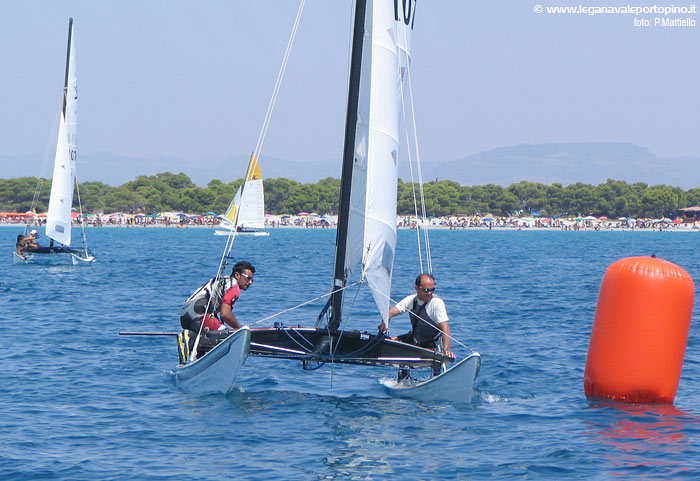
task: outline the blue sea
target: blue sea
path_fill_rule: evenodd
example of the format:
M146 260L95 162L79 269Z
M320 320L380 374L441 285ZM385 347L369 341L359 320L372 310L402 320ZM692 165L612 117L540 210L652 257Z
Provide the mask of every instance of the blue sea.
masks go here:
M71 266L12 265L10 253L20 227L2 227L0 233L8 249L0 276L2 343L0 347L0 480L222 480L356 480L607 479L659 480L700 479L700 348L697 311L692 322L684 366L674 406L589 402L583 393L583 373L600 283L610 263L626 257L652 254L677 264L699 281L700 232L430 231L431 252L438 293L446 302L458 357L474 349L482 355L482 365L471 404L425 403L388 397L378 380L396 375L390 368L326 365L315 371L304 371L298 362L249 357L239 374L235 389L227 395L188 395L176 388L171 372L178 359L173 337L119 337L119 331L178 331L181 302L216 272L225 241L207 228L88 228L87 237L97 260L93 265ZM234 260L249 259L257 268L255 282L234 307L243 323L260 326L279 322L312 326L331 284L335 230L276 229L269 237L238 237L233 252ZM415 231L400 231L392 296L397 300L410 293L419 265ZM365 290L347 290L345 327L375 332L380 320ZM392 320L392 335L408 331L408 319L404 316Z

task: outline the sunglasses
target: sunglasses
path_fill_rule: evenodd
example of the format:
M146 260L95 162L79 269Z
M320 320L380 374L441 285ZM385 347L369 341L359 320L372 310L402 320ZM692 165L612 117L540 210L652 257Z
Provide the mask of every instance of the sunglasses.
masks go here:
M252 277L242 273L240 273L240 276L245 278L248 282L248 283L252 283L253 282L253 278Z
M420 287L421 286L417 287L424 292L427 293L433 293L435 290L435 288L428 288Z

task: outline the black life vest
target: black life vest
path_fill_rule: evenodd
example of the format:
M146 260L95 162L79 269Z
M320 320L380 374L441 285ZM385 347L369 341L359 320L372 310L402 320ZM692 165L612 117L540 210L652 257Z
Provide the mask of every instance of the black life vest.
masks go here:
M415 341L421 344L434 343L439 338L442 333L441 329L439 327L439 323L429 317L426 311L426 307L430 301L426 302L422 306L418 306L418 300L416 296L413 302L412 308L409 312L412 328L412 334Z
M207 307L210 314L218 314L224 294L232 287L236 284L235 278L228 276L224 276L218 279L212 278L205 284L196 290L185 302L181 311L181 326L185 329L199 331L199 321L204 314Z

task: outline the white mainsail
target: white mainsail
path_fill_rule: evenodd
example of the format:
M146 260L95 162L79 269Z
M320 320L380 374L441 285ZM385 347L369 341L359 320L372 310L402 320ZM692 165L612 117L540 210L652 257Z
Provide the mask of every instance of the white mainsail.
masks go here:
M75 173L77 129L77 78L72 19L71 19L69 32L66 74L63 96L63 106L60 121L53 173L46 227L47 236L68 247L71 243L71 215L72 203L75 181Z
M357 266L361 264L362 273L372 290L373 296L383 319L387 319L390 303L391 280L396 243L397 165L403 75L410 59L411 25L403 20L411 15L410 6L406 16L399 3L413 5L413 1L403 2L376 1L367 9L358 110L348 226L348 244L345 263L350 278Z
M236 193L219 226L228 229L235 229L236 227L255 228L264 228L264 197L263 182L260 167L256 155L252 153L249 163L244 182Z

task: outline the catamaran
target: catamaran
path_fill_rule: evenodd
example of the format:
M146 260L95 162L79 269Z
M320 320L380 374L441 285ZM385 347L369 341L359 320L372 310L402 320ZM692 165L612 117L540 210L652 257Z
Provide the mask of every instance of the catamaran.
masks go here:
M444 367L453 360L438 349L428 349L390 339L385 333L372 334L343 328L344 290L357 285L368 288L384 322L388 320L392 274L397 237L396 226L397 184L397 157L403 93L410 63L411 38L415 17L416 0L356 0L355 6L351 61L341 182L341 195L336 243L334 276L330 295L313 328L291 327L251 328L250 355L301 360L306 369L326 363L392 366L405 369L432 368L437 364L443 367L442 373L428 380L414 383L403 381L382 382L391 394L425 400L442 399L465 402L471 400L473 384L480 367L480 355L474 351L450 370Z
M474 351L450 368L446 366L454 360L439 349L429 349L391 339L385 331L375 334L344 328L344 292L353 287L370 291L382 319L386 322L390 308L390 294L396 241L397 157L404 87L410 63L410 49L415 10L415 0L356 0L355 6L351 61L341 181L341 194L336 242L334 276L327 302L316 319L314 327L286 327L280 323L268 328L251 327L249 355L301 361L304 369L315 369L326 363L395 367L403 370L424 368L437 375L426 380L408 378L401 381L380 381L392 395L427 400L444 400L467 402L472 398L473 384L480 368L481 356Z
M81 223L84 248L79 249L71 247L72 239L72 212L74 192L75 187L77 192L79 218L83 219L76 174L77 108L78 95L75 56L73 18L69 19L67 54L61 113L54 164L50 197L45 229L46 236L51 239L49 246L36 247L13 253L13 260L15 264L62 261L69 259L74 264L88 263L95 260L87 245L84 223ZM38 200L39 187L33 201ZM25 235L30 228L27 224Z
M473 385L480 368L481 356L473 351L450 368L446 366L455 360L439 349L424 348L390 338L386 332L371 333L344 328L344 292L350 288L369 290L382 320L387 324L391 301L390 294L397 237L396 224L397 189L397 157L404 87L410 63L410 49L416 0L357 0L355 4L350 72L341 180L341 189L333 279L327 302L316 319L314 327L287 327L279 322L269 328L245 327L249 342L245 355L301 361L304 369L316 369L326 363L397 367L401 370L426 368L434 376L423 380L410 376L395 381L379 380L391 395L428 401L437 400L468 402L473 395ZM228 331L207 332L200 327L193 344L187 343L189 358L181 353L185 370L214 352L233 335ZM235 237L242 209L237 209L230 221L233 227L216 277L189 298L182 311L196 304L193 298L208 285L211 293L217 292L216 286L226 282L224 271ZM202 312L210 312L211 300L221 298L224 288L221 294L208 296ZM256 166L254 154L245 179ZM179 338L181 347L189 333L185 331ZM240 196L245 197L246 182ZM212 379L198 370L198 375ZM237 374L240 363L233 366ZM428 273L433 268L428 260ZM255 152L260 151L260 139Z

